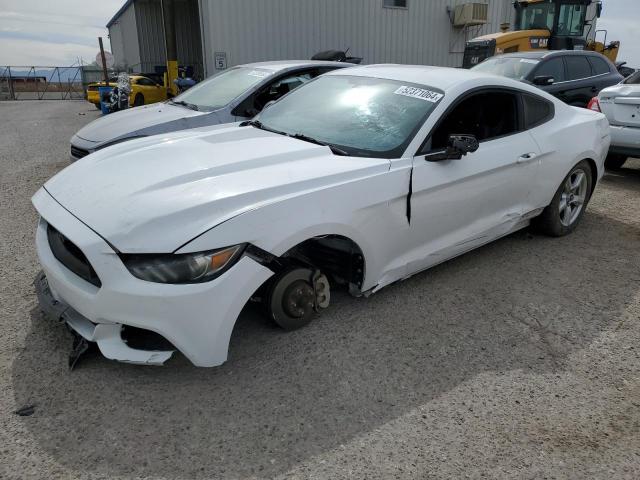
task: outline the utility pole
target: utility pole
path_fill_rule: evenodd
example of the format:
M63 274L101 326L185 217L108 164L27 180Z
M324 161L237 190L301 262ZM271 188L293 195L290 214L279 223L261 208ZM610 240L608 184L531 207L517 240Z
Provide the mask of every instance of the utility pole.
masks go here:
M103 72L103 78L105 86L108 85L108 75L107 71L106 60L103 46L102 37L98 37L99 43L100 53Z
M165 42L167 69L167 83L166 87L170 90L173 95L177 95L177 86L173 81L178 78L178 71L177 52L175 26L175 5L174 0L162 0L161 4L165 38Z

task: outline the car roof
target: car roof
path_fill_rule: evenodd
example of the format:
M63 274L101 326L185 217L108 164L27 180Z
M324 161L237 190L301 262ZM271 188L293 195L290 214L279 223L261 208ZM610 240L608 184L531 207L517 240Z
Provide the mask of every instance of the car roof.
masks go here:
M330 72L324 75L347 75L380 78L413 83L420 84L440 89L445 91L459 84L467 81L476 79L483 80L489 80L494 84L496 77L495 75L459 68L412 65L386 64L358 66L343 70L338 70ZM513 81L516 86L519 82Z
M246 67L259 68L276 72L288 69L294 68L315 67L324 66L338 68L344 68L353 66L354 64L343 62L327 61L305 60L281 60L277 61L256 62L240 65L237 66L242 67Z
M604 57L600 53L587 50L542 50L538 51L516 52L498 55L498 57L503 57L507 58L511 57L518 58L523 58L540 59L562 55L579 56L593 56Z

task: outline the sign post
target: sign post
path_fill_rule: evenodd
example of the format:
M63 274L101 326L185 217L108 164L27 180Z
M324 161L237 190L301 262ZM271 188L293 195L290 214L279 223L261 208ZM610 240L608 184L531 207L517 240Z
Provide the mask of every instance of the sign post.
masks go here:
M105 53L103 46L102 37L98 37L99 42L100 54L99 52L100 62L98 63L101 63L103 70L103 76L104 84L107 85L108 83L108 77L106 60Z

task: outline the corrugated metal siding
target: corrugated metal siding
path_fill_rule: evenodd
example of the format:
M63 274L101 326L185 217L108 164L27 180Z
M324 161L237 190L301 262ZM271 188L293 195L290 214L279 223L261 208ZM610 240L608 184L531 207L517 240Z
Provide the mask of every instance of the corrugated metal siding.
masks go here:
M129 5L122 13L119 17L109 28L110 43L116 66L123 68L127 68L128 66L140 63L140 57L138 47L138 33L136 25L136 18L133 4Z
M166 59L164 41L164 33L160 0L138 0L134 2L136 14L138 36L139 38L140 64L135 71L140 72L146 72L153 71L156 65L165 65Z
M177 50L178 59L180 64L193 65L196 71L196 76L203 77L201 38L200 31L199 8L197 0L175 0L176 17L175 19Z
M152 71L156 65L166 65L166 54L164 40L164 30L162 16L161 0L135 0L135 4L137 23L137 29L140 40L140 65L137 71ZM199 13L197 0L174 0L177 54L179 63L192 65L201 70L202 60Z
M498 31L502 22L512 22L512 0L479 0L489 5L489 19L486 26L466 29L453 29L447 9L466 2L462 0L409 0L408 10L383 8L383 0L226 0L202 1L201 13L204 42L206 46L205 59L208 75L215 73L213 62L215 52L226 52L229 66L256 61L283 59L305 59L322 50L350 48L353 55L364 57L364 63L399 63L461 66L465 41L477 35Z

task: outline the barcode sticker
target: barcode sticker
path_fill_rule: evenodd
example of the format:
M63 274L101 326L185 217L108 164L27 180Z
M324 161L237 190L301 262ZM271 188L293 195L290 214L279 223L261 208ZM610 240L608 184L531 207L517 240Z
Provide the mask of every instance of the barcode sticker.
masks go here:
M437 102L444 96L443 94L420 88L407 86L400 86L394 93L396 94L419 99L433 103Z
M270 73L265 71L253 70L249 72L248 71L247 75L256 77L260 78L264 78L270 75Z

